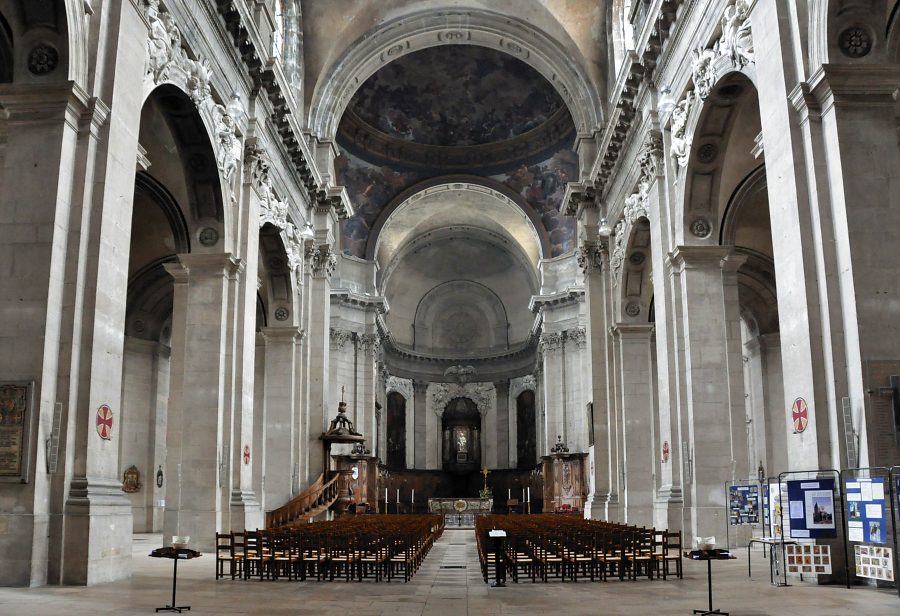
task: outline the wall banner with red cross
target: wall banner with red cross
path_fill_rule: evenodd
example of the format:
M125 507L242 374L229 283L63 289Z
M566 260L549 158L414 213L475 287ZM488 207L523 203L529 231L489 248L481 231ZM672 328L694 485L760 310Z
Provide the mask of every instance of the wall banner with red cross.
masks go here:
M96 427L98 435L105 440L110 440L113 427L113 414L111 409L108 405L104 404L98 408L96 420Z
M808 425L808 406L806 401L801 397L795 400L791 409L791 414L794 432L798 434L803 432Z
M668 441L667 440L663 442L662 453L662 461L666 464L669 460L670 454L670 450Z
M250 461L251 454L249 445L245 444L245 446L243 450L243 460L245 465L248 465Z

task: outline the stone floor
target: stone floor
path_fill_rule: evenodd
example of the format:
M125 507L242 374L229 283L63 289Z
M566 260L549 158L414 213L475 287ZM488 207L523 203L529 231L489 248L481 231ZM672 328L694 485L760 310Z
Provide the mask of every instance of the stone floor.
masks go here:
M707 604L705 564L686 561L684 580L623 582L511 583L505 588L491 589L481 579L472 531L448 530L430 553L417 575L408 583L287 582L214 580L214 559L207 557L184 563L179 568L178 604L191 604L193 615L236 614L277 616L300 614L363 616L445 615L464 616L513 614L596 615L688 615ZM732 616L847 616L883 616L900 614L900 600L894 591L813 585L797 581L793 587L775 588L769 585L766 562L758 551L753 553L754 578L747 578L746 551L739 551L737 561L714 562L714 606L730 612ZM138 535L134 544L134 575L130 580L89 587L43 587L31 589L0 589L0 614L58 615L65 614L153 614L154 608L169 603L171 588L171 561L147 558L149 551L160 544L160 535Z

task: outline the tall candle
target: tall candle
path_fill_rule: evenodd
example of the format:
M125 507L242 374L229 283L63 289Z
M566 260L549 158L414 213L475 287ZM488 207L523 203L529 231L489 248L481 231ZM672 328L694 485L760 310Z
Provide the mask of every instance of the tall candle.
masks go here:
M415 504L414 503L414 489L412 489L411 494L411 503Z
M527 489L527 502L531 503L530 502L530 485Z
M522 496L522 500L525 501L526 495L526 490L523 486Z
M385 488L385 501L387 507L388 501L388 490L389 489Z
M399 498L400 494L400 490L398 487L397 491L396 502L397 503L399 504L400 500Z
M508 491L508 500L512 499L511 498L511 488L509 488Z

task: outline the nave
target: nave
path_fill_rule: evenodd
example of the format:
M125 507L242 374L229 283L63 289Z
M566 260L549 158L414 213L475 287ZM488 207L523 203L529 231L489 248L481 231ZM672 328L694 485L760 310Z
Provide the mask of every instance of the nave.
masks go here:
M670 579L667 583L611 582L606 584L558 583L509 583L506 588L492 589L482 581L473 531L447 529L438 540L415 577L407 584L287 582L215 582L215 559L208 554L179 568L178 603L192 605L191 614L198 616L220 614L282 616L298 614L372 616L477 616L546 614L624 616L683 616L706 603L706 565L685 560L683 580ZM795 613L813 613L819 616L882 616L896 612L896 597L889 592L803 584L778 589L770 587L761 553L753 552L754 577L747 581L745 549L737 550L738 560L714 563L714 604L735 616L778 616ZM166 601L171 590L171 568L169 560L147 558L148 551L162 543L160 534L137 534L133 542L133 575L130 579L86 587L47 586L28 589L0 588L0 613L44 616L92 614L145 615Z

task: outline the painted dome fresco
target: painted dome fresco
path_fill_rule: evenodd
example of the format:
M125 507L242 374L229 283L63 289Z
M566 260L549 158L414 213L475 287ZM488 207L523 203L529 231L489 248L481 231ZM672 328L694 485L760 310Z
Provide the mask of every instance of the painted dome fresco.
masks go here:
M360 120L389 137L426 145L445 146L482 145L515 138L539 127L562 111L567 114L564 103L551 84L527 64L493 49L469 45L433 47L409 54L385 66L363 83L349 104L349 110Z
M356 214L343 224L343 252L365 258L375 228L393 201L406 191L447 176L479 176L483 183L514 196L523 208L530 209L540 221L551 251L546 257L559 255L574 249L574 222L559 212L566 183L578 179L578 159L573 149L576 131L571 114L552 84L530 65L500 51L474 45L442 45L407 54L381 67L357 89L342 118L336 140L342 154L335 162L338 183L347 188Z

